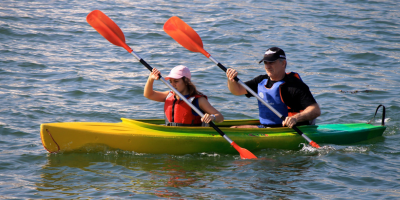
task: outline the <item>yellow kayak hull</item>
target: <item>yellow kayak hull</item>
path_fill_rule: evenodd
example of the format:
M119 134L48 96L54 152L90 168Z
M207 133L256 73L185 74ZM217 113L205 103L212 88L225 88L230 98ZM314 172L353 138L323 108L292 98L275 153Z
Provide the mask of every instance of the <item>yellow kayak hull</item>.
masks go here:
M238 153L235 149L211 127L172 127L160 125L165 121L161 120L135 120L122 118L122 123L86 122L68 122L41 124L41 128L40 132L43 145L45 149L52 153L65 152L92 152L114 150L118 150L131 151L139 153L164 154L171 154L178 155L207 152L224 153ZM240 146L251 151L256 151L262 149L271 148L297 150L302 147L301 143L307 142L292 129L284 127L280 128L257 129L249 128L228 128L233 125L244 124L259 124L258 120L228 120L218 125L223 132ZM386 127L360 123L361 124L341 124L310 126L300 126L299 129L303 132L311 139L318 143L346 144L358 142L381 136Z

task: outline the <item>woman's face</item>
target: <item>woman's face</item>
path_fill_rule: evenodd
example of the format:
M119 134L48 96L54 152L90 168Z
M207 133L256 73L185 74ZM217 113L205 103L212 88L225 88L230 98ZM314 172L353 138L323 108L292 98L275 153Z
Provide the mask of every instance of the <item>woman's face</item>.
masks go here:
M187 95L188 93L188 89L185 83L182 78L178 79L175 79L171 78L169 79L172 86L179 92L184 95Z

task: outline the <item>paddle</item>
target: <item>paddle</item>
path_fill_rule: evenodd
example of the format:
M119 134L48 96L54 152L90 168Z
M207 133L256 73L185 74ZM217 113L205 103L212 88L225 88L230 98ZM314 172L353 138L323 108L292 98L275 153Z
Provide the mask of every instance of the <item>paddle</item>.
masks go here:
M137 59L141 63L150 71L154 70L150 65L137 55L125 42L125 38L123 33L116 23L112 21L109 17L99 10L95 10L88 14L87 18L87 22L97 31L105 38L114 45L123 47ZM227 136L212 122L208 123L223 137L238 151L242 159L257 159L256 156L246 149L242 148L233 141ZM193 109L199 116L203 117L205 115L191 103L179 92L168 82L160 75L160 80L165 84L173 91Z
M200 37L197 32L177 16L173 16L165 22L164 27L164 31L180 44L187 49L194 52L200 52L212 61L224 71L226 72L227 68L225 67L215 59L206 51L203 48L203 43ZM236 81L255 97L272 111L280 118L285 121L286 117L282 115L275 109L266 102L260 97L237 77L235 77L234 81ZM300 135L309 142L310 145L316 148L320 147L318 144L311 140L301 131L294 125L293 129Z

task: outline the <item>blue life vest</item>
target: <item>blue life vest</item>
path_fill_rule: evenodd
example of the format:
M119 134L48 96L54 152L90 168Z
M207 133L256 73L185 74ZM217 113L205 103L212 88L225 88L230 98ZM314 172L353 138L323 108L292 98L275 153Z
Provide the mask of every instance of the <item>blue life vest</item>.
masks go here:
M282 101L280 93L280 86L285 82L282 80L275 83L273 85L270 89L265 88L269 79L265 79L259 83L258 86L258 95L265 101L274 108L281 114L286 117L288 116L288 108L286 104ZM258 100L259 111L259 115L260 123L264 125L281 125L282 123L282 119L278 117L278 116L262 103Z

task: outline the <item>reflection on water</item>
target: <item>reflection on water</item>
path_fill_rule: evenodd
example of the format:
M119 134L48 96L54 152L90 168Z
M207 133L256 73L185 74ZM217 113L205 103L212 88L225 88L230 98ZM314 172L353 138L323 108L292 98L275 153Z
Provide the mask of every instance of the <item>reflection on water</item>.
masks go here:
M48 154L48 162L41 171L42 182L37 184L38 191L52 191L58 193L61 191L68 193L74 193L79 190L86 191L89 196L99 193L112 194L118 191L124 191L124 196L128 193L133 195L140 194L150 194L162 197L172 196L176 197L180 194L167 188L174 188L189 187L198 188L205 187L208 181L215 179L212 172L217 172L226 168L221 162L215 162L213 157L194 156L179 156L181 157L166 155L145 155L126 152L110 152L106 154L102 153L74 154ZM202 162L192 162L198 159ZM97 192L91 192L91 190L100 190Z
M246 197L250 196L261 197L267 194L278 197L298 193L296 186L299 181L312 181L314 177L309 177L305 180L304 175L313 164L313 156L318 155L318 152L298 152L304 156L294 156L285 151L278 150L282 156L277 156L275 151L262 151L263 155L257 160L240 160L238 156L205 154L178 156L164 155L138 154L127 152L116 151L105 153L93 153L49 154L47 158L48 162L41 169L41 181L35 184L40 194L48 193L60 197L69 197L81 194L92 197L100 196L119 197L127 197L131 196L143 198L151 196L163 197L204 198L214 198L212 193L218 193L220 198L225 198L231 196L233 191L237 192L238 197ZM267 154L275 156L270 158ZM198 191L194 194L192 190Z

